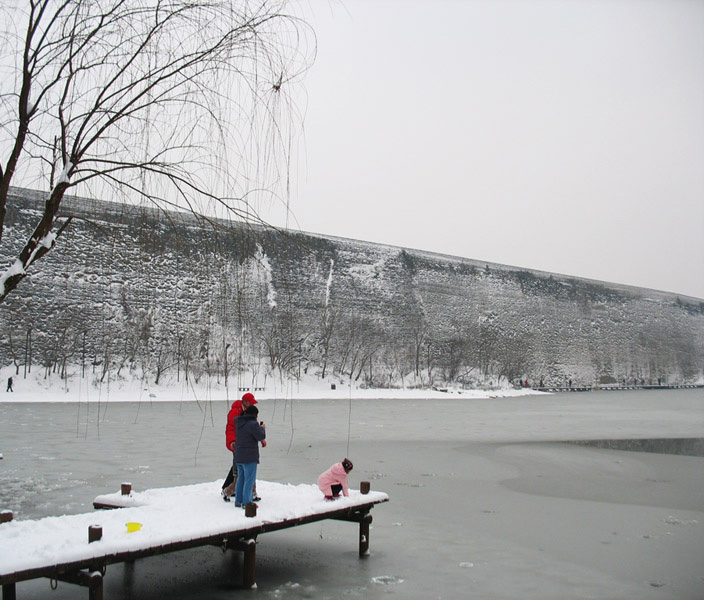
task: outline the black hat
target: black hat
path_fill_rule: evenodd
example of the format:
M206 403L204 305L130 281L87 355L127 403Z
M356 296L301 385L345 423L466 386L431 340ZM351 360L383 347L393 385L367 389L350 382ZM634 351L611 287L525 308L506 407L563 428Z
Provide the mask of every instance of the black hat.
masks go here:
M247 414L257 416L259 412L257 407L254 405L250 405L250 406L246 408L244 412Z
M353 463L347 458L346 458L342 461L342 465L344 469L348 472L352 470L353 468Z

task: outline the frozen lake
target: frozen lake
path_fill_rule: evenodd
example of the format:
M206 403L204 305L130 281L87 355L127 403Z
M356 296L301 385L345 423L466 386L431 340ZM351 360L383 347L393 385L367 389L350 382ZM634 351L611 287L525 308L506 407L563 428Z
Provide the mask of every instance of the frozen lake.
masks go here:
M704 595L704 462L698 441L662 443L656 448L699 455L627 451L566 443L579 440L704 439L704 390L671 390L578 393L480 400L451 397L439 400L261 401L260 416L267 424L269 446L263 450L259 478L290 483L314 482L320 472L348 454L356 466L349 479L355 488L363 478L391 496L391 502L373 509L370 558L357 559L357 525L329 521L259 537L256 592L239 591L240 555L207 547L136 562L133 567L109 566L105 582L105 598L223 599L256 595L263 598L398 598L567 599L701 599ZM93 498L129 480L137 490L215 480L224 477L231 458L223 443L227 401L200 403L0 404L0 509L12 509L17 519L91 511ZM47 579L17 584L19 599L84 597L88 592L62 582L53 593Z

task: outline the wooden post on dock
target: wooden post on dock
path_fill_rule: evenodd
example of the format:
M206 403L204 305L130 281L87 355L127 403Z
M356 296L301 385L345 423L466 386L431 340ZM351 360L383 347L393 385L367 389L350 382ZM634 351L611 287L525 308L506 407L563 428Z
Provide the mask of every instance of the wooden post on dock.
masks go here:
M93 542L98 541L102 538L102 525L91 525L88 529L88 539L89 543Z
M4 510L0 512L0 523L4 523L9 522L13 520L13 512L10 510Z
M130 495L132 488L132 484L130 483L122 483L121 486L121 495Z
M360 484L360 490L361 494L365 495L369 493L370 489L370 482L368 481L361 481Z
M254 503L247 503L245 506L245 517L255 517L257 513L257 505Z

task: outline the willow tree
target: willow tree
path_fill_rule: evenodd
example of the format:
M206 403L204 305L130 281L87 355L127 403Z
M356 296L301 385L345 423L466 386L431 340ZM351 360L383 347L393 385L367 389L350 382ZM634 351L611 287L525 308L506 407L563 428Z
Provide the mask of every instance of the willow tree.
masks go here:
M307 69L313 56L306 23L285 11L284 2L233 0L19 0L0 9L3 21L0 51L0 253L12 259L0 279L0 303L28 274L28 269L57 245L57 239L72 218L60 210L67 192L123 199L128 202L149 202L162 209L188 210L197 214L253 218L252 198L263 191L275 195L290 145L290 118L296 114L288 92L292 83ZM9 255L3 236L11 186L33 187L46 195L46 203L33 231L25 232L20 248Z

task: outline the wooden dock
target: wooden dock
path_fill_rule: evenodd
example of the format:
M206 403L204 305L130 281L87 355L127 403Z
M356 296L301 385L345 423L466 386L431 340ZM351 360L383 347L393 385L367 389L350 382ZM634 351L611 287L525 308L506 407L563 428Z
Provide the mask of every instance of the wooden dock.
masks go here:
M329 519L353 522L359 525L358 545L360 558L369 555L369 528L372 518L370 512L374 505L389 501L388 495L382 492L350 490L350 496L330 502L325 501L315 485L287 485L257 480L258 491L263 498L254 516L246 516L243 509L222 501L220 494L221 481L123 494L123 490L95 498L94 507L110 510L24 521L4 519L0 527L0 581L4 600L16 600L16 583L39 578L48 578L53 586L60 581L88 587L89 600L103 600L103 579L108 565L206 545L215 545L225 550L235 550L244 552L243 587L250 588L255 584L256 545L258 536L265 533ZM129 532L126 525L134 522L140 525L140 530Z

